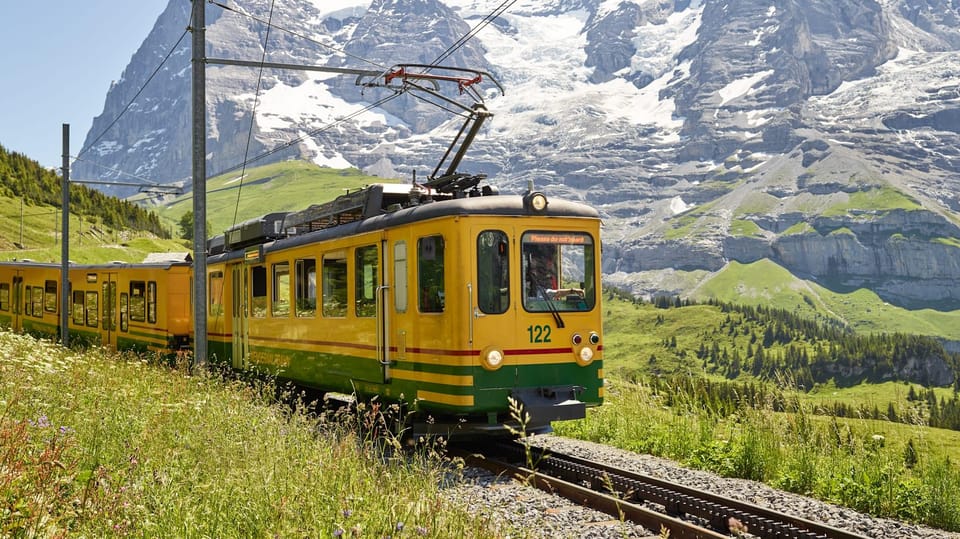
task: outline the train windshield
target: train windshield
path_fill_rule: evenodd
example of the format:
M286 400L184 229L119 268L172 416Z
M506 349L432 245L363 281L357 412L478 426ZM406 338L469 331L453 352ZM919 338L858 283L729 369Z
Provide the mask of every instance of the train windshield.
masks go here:
M531 231L523 234L521 244L521 261L523 305L526 310L532 312L589 311L595 307L597 290L595 245L592 237L586 233L568 232Z

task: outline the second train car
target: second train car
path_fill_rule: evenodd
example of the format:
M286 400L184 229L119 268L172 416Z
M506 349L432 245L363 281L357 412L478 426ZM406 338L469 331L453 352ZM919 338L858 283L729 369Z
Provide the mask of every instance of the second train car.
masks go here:
M190 298L191 264L184 260L137 264L119 263L91 265L70 265L68 293L68 327L71 341L125 350L166 354L187 348L191 343L192 318ZM15 330L53 338L59 337L61 299L61 268L59 264L28 261L0 262L0 325Z

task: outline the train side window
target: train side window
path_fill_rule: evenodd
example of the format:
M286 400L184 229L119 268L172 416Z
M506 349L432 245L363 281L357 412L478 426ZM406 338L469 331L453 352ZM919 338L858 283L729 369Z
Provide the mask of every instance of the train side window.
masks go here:
M84 324L85 316L85 295L84 291L74 291L73 296L73 300L72 311L74 324L79 326Z
M259 265L251 267L251 292L252 296L251 307L251 316L257 318L263 318L266 316L267 304L267 274L265 266Z
M10 293L10 283L0 283L0 310L5 311L9 311Z
M400 241L394 244L394 305L397 312L402 313L406 312L408 304L408 297L407 254L406 242Z
M439 313L444 311L445 301L444 272L444 241L442 236L437 235L418 239L418 257L419 307L421 312Z
M131 281L129 286L130 300L130 320L136 322L144 322L146 319L146 283L143 281Z
M32 304L32 315L39 318L43 316L43 308L44 292L44 288L39 286L33 287Z
M151 281L147 283L147 317L149 323L157 323L157 285L155 281Z
M272 267L273 277L272 282L273 286L272 290L271 315L274 317L289 317L290 311L290 277L289 262L275 263Z
M357 248L355 252L356 256L356 264L355 287L356 317L376 317L376 290L378 286L378 254L376 245Z
M98 326L98 291L87 291L85 297L85 321L87 326L95 328Z
M477 245L478 282L477 290L478 306L483 313L492 314L502 314L508 310L510 295L509 280L510 276L509 255L509 242L506 233L496 230L482 231L478 236Z
M43 311L43 287L38 286L34 286L32 290L31 299L31 315L37 317L42 317Z
M32 287L28 285L29 286L24 286L23 299L23 307L22 311L24 315L28 315L28 316L32 314Z
M296 260L295 265L296 293L296 317L315 317L316 313L316 296L317 292L316 287L317 280L316 267L316 260L312 258Z
M57 311L58 296L57 291L57 281L53 280L46 280L44 290L44 311L52 313L56 313Z
M333 256L325 256L322 260L322 313L324 317L345 317L347 312L347 261L345 255L335 255Z
M128 324L129 308L129 294L123 291L120 295L120 329L125 332L128 331L129 323Z
M223 289L224 277L222 271L215 271L210 273L209 278L209 301L208 314L212 316L217 316L223 314Z

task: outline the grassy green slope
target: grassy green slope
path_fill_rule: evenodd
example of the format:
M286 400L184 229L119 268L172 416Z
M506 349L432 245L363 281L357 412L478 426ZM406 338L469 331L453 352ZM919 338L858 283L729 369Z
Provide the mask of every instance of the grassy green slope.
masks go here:
M250 169L246 172L244 182L239 182L239 172L210 178L207 185L207 218L209 235L217 235L234 223L272 212L298 210L314 204L331 200L348 189L353 190L374 182L392 181L364 175L355 170L326 169L303 161L288 161ZM60 262L60 209L47 205L24 206L21 219L20 198L0 197L0 260L25 259ZM191 243L180 239L168 240L157 239L149 234L115 230L89 217L71 215L70 232L71 260L78 263L93 263L117 260L138 263L150 252L180 252L193 250ZM158 213L164 225L178 235L180 218L192 208L192 194L187 194L157 203L144 194L132 197L131 201L143 204Z
M20 199L0 196L0 260L29 259L44 262L59 262L61 258L61 247L60 240L62 229L60 221L61 212L59 208L45 205L24 205L22 220L20 216ZM148 233L115 230L89 218L70 215L70 259L77 263L93 263L117 260L131 262L140 262L150 252L190 251L189 244L181 240L169 240L159 239Z
M212 236L221 233L233 224L269 213L304 209L310 205L328 201L344 193L345 189L356 189L372 183L397 181L364 175L354 169L345 170L325 168L303 161L287 161L248 169L241 183L239 171L207 179L207 210L208 234ZM192 209L193 199L191 192L174 199L164 201L153 208L170 227L179 232L178 223L181 217ZM141 201L147 197L142 195L131 199Z
M941 337L952 340L960 340L960 310L942 312L931 309L910 310L886 303L873 292L864 288L846 293L830 290L814 282L799 279L787 270L768 260L762 260L751 264L731 263L701 284L690 296L699 300L714 298L729 302L750 305L762 305L790 310L809 317L831 317L844 321L858 331L883 332L900 332Z

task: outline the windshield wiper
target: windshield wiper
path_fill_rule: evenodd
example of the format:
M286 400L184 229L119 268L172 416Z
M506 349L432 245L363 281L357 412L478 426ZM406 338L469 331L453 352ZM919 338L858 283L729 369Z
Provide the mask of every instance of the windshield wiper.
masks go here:
M549 296L546 291L540 283L536 282L537 289L546 302L558 328L564 328L565 325L559 311L553 301Z

